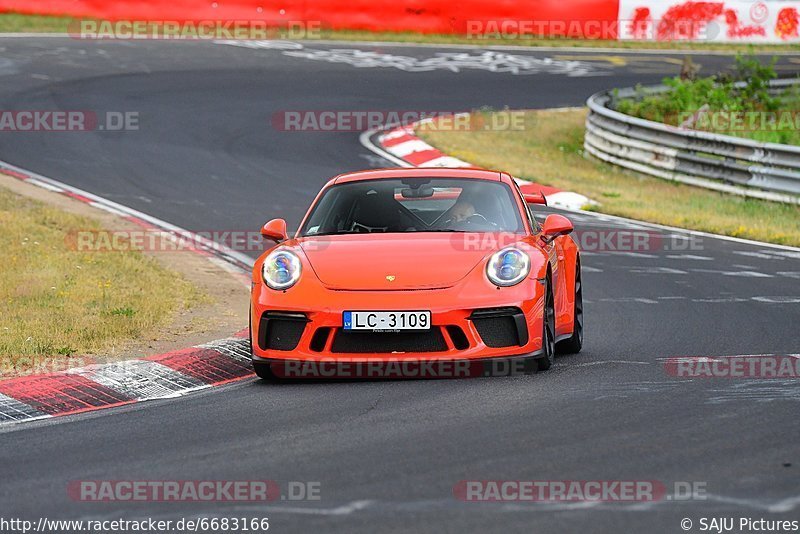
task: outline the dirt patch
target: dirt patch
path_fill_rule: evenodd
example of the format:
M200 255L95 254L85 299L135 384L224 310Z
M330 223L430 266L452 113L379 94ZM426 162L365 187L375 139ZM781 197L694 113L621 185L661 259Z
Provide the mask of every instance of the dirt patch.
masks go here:
M90 361L101 362L129 359L181 349L213 340L228 337L248 325L249 277L240 273L231 273L208 258L189 250L164 252L146 252L147 255L155 259L165 268L178 273L205 295L200 302L187 309L178 310L167 323L151 332L145 338L121 340L99 355L92 355L88 358L73 357L77 365ZM105 230L140 231L141 227L127 220L63 195L21 181L0 173L0 185L15 193L44 203L63 211L95 220Z

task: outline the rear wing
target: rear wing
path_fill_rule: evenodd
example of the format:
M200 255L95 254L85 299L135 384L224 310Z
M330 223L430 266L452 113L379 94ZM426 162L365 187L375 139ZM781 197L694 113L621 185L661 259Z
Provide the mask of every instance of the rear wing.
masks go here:
M534 204L538 204L546 206L548 205L546 197L540 192L536 193L523 193L523 197L526 203Z

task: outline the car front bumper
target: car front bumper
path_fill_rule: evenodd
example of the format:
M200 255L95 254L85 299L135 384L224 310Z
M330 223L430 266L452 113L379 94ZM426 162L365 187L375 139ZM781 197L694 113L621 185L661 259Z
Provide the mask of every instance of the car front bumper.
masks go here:
M403 291L346 291L329 289L318 284L284 292L274 291L261 284L254 284L251 317L251 338L255 362L337 362L341 363L394 362L449 362L472 361L502 358L529 359L538 356L541 350L543 297L543 287L534 277L510 288L456 286L442 289ZM431 330L422 332L347 332L342 329L344 312L353 310L396 311L430 310L431 314Z

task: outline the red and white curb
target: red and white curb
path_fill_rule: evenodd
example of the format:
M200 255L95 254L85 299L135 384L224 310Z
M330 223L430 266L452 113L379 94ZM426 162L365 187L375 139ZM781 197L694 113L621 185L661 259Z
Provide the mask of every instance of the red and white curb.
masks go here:
M253 376L249 344L249 331L245 329L231 338L215 341L194 347L140 359L86 366L52 374L26 376L0 381L0 425L48 418L91 411L150 400L178 397L190 392L215 386Z
M419 138L415 133L416 127L432 119L425 119L418 122L381 131L375 130L362 134L361 141L364 146L396 164L405 167L474 167L474 165L444 153ZM541 193L545 195L550 206L573 210L579 210L592 203L590 199L580 194L519 179L515 179L524 193Z
M245 329L232 337L181 350L134 360L85 366L51 374L26 376L0 380L0 425L91 411L149 400L176 397L194 391L253 376L249 344L249 331ZM248 256L169 223L61 182L0 161L0 173L72 198L125 219L147 229L157 229L177 238L191 236L193 243L200 243L201 247L191 249L224 269L241 277L243 284L250 285L250 271L253 260Z

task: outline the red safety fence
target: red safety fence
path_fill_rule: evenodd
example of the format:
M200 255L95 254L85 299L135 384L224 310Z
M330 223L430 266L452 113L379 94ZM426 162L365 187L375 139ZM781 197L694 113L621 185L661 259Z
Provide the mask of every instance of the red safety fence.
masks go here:
M123 0L0 0L0 12L11 11L28 14L68 15L73 17L117 21L188 22L249 21L276 27L297 25L325 29L456 34L477 38L497 35L511 39L521 36L548 36L590 39L622 39L663 41L680 40L759 43L800 43L800 0L727 0L705 1L683 0L281 0Z
M309 0L285 0L279 3L260 0L137 0L119 1L97 0L0 0L0 12L12 11L27 14L65 15L98 19L164 21L241 20L267 21L279 25L294 22L319 22L322 28L401 32L406 31L449 34L484 33L524 34L541 33L554 36L586 37L585 25L589 25L596 38L615 39L619 0Z

